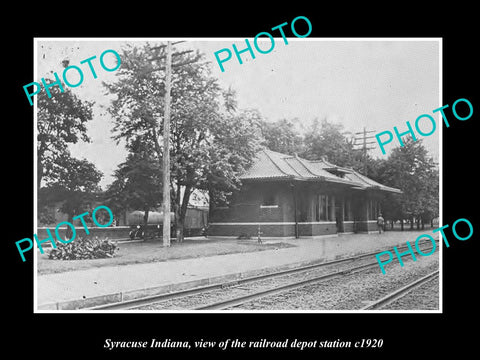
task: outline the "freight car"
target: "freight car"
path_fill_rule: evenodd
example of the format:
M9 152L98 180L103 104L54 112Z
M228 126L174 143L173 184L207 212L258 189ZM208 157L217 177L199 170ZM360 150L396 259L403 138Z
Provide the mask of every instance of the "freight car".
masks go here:
M130 228L129 235L131 239L149 239L163 236L163 213L153 211L149 212L147 226L144 226L144 211L134 211L126 215L127 224ZM206 235L206 231L208 224L208 209L189 207L187 210L184 227L184 237L201 236ZM175 224L175 216L173 212L170 213L171 229L171 237L174 238L176 233Z

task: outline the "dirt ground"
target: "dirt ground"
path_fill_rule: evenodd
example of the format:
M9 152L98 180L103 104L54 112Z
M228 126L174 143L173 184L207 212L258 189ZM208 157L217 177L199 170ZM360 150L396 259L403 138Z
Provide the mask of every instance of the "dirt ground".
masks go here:
M191 240L187 239L181 244L172 241L170 248L163 247L161 241L127 242L118 242L118 248L115 258L79 260L50 260L48 257L49 250L45 250L44 254L37 253L37 272L39 275L110 266L140 263L156 262L199 257L204 257L235 253L242 253L276 249L277 248L294 247L295 245L284 242L280 240L273 242L269 241L259 245L256 240L242 240L220 239L210 240L206 239L202 240Z

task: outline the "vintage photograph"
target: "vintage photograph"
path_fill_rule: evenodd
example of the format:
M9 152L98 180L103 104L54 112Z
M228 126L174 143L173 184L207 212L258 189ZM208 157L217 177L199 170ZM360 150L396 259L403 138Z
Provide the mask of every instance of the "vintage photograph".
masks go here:
M440 198L442 119L439 109L442 105L442 38L317 38L288 36L288 44L274 33L272 38L145 38L35 38L35 81L25 88L25 106L32 104L35 116L35 192L34 295L34 312L281 312L442 312L441 205ZM469 113L466 104L457 104L459 114Z

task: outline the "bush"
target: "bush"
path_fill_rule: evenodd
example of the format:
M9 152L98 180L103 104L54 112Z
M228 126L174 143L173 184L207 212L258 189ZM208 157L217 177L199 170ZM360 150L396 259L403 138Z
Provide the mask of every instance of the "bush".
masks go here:
M111 241L107 238L99 239L97 237L93 238L85 238L78 238L67 244L58 244L56 249L52 249L48 254L49 259L68 260L88 259L111 258L115 256L115 252L118 250L117 243Z

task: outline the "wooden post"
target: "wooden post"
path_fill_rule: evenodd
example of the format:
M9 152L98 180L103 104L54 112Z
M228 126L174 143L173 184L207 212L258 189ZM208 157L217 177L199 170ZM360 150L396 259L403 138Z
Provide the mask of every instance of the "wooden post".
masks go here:
M293 200L294 213L295 231L295 238L299 238L298 220L297 213L297 200L295 186L293 182L290 184L292 190Z
M166 45L163 44L152 48L152 50L156 50L166 48L166 55L158 56L148 59L151 61L163 60L164 57L166 61L165 67L160 67L150 70L149 72L165 70L165 94L164 117L163 140L163 212L164 216L163 221L163 245L168 247L170 244L170 225L171 221L170 216L171 204L170 195L170 156L169 152L170 144L170 125L171 77L172 67L178 67L197 62L201 57L201 55L197 55L194 59L187 60L181 63L172 64L172 56L177 56L192 52L194 50L189 50L178 52L172 54L172 46L183 42L185 41L179 41L175 42L167 41Z
M257 242L260 244L262 244L261 235L264 233L260 231L262 230L261 229L260 225L258 225L257 234Z
M170 245L170 202L170 157L169 152L170 144L170 103L171 81L171 69L172 55L171 42L167 41L166 68L166 75L165 86L166 90L165 95L164 121L163 138L163 213L163 247L169 247Z

